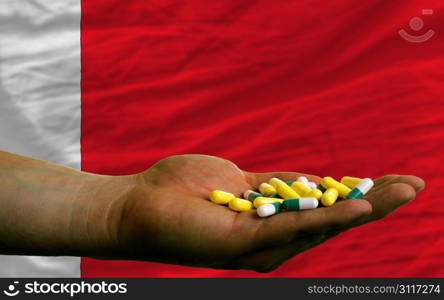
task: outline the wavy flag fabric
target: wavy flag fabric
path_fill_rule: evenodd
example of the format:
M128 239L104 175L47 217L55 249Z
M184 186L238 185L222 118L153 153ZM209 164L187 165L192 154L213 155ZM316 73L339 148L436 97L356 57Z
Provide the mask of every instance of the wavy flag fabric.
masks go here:
M28 1L9 0L0 3L0 148L45 159L97 173L119 175L143 171L160 159L174 154L199 153L219 156L233 161L243 169L256 172L283 170L335 176L378 177L388 173L417 175L425 179L427 186L417 199L383 220L354 229L292 259L272 273L263 274L247 271L227 271L128 261L103 261L85 258L0 257L0 276L38 276L132 277L444 277L444 207L441 197L444 144L444 2L437 0L305 1L242 1L98 0Z
M81 6L78 0L49 1L41 0L36 1L20 0L1 0L0 5L0 149L24 155L47 160L74 168L80 169L81 156L80 149L81 98L80 87L80 12ZM80 277L80 258L70 257L42 257L0 256L0 277Z

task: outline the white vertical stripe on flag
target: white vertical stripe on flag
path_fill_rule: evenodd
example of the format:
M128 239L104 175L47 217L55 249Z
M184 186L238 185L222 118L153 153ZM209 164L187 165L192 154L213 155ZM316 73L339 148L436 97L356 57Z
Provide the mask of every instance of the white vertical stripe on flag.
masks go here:
M81 161L80 146L80 119L81 115L80 72L80 32L81 0L0 0L0 149L45 160L79 169ZM0 277L80 277L80 257L40 257L18 256L0 256Z

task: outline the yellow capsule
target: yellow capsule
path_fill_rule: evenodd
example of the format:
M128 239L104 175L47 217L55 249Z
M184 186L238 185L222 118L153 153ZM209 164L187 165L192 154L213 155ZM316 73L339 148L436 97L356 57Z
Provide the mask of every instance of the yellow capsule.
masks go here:
M307 186L301 182L296 181L291 184L291 188L297 192L298 194L303 195L311 191L311 189Z
M317 189L314 189L303 195L304 198L317 198L315 199L320 200L323 194L321 190Z
M277 178L274 178L270 179L269 184L273 186L275 188L278 195L285 199L301 198L301 196L294 190L283 181Z
M321 203L325 206L332 206L336 201L338 197L339 193L337 189L333 188L328 188L323 194L321 198Z
M243 199L237 198L233 198L228 204L229 208L235 211L241 212L244 211L248 211L252 209L253 207L253 203L250 201Z
M329 188L333 188L337 190L339 194L340 197L344 199L347 197L348 193L350 193L351 189L345 185L337 181L331 177L324 177L321 182L321 184L324 188L328 189Z
M260 193L266 197L273 195L275 195L277 193L275 188L271 185L267 183L263 182L265 183L260 184L259 189Z
M210 194L210 200L215 203L218 204L226 204L228 203L236 197L231 193L226 192L219 190L213 190Z
M259 197L255 199L254 198L253 204L255 208L257 208L262 205L267 204L274 203L276 202L283 203L284 200L279 198L260 197Z
M353 189L356 185L360 183L362 179L361 178L345 176L341 178L341 183L347 186L351 189Z

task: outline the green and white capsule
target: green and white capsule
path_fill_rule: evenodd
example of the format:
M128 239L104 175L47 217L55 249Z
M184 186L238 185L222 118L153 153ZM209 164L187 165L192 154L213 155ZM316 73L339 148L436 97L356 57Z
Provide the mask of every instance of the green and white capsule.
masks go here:
M317 189L317 184L314 182L310 182L312 181L308 182L307 186L311 189L313 189L311 190Z
M323 194L327 189L326 188L321 185L323 184L318 184L317 189L319 189Z
M374 185L374 183L372 179L368 178L365 178L361 180L360 183L355 186L349 193L346 198L347 199L361 199Z
M307 177L303 176L301 176L297 178L297 181L302 183L307 186L309 181L308 181Z
M276 203L271 203L262 205L257 208L257 212L258 216L263 217L267 217L278 213L281 212L282 206L282 204L278 202L274 202Z
M313 209L318 207L319 201L315 198L297 198L293 199L287 199L283 201L282 208L283 208L288 211L297 211L302 210Z
M252 190L248 190L244 192L244 199L250 200L251 201L255 201L253 200L259 197L263 197L263 195Z
M316 189L317 188L317 184L308 180L308 178L304 176L301 176L297 178L297 181L300 182L312 190Z

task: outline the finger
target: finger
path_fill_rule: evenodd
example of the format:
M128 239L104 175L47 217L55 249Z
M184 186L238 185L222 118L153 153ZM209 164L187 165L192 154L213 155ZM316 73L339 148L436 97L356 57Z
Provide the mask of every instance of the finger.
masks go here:
M372 204L373 210L372 214L367 217L366 222L379 219L389 214L396 209L414 199L416 195L415 189L410 184L402 183L393 183L380 190L368 194L365 198L367 200Z
M369 215L362 215L361 217L346 219L342 215L340 220L326 220L326 211L358 200L349 200L338 202L334 207L328 208L323 208L312 211L305 212L318 212L324 209L323 219L325 219L325 227L321 228L315 221L312 225L307 225L312 233L307 236L296 237L293 242L279 246L260 250L241 257L237 262L243 268L256 270L260 272L270 272L278 267L287 260L300 253L328 240L330 238L349 228L377 219L384 217L396 209L412 200L416 194L414 189L411 185L404 183L394 183L372 195L371 199L367 199L373 203L373 212ZM349 211L347 211L346 216L350 217ZM347 209L341 209L344 213ZM307 232L306 229L299 232ZM267 224L266 226L275 226ZM319 221L321 219L316 217Z
M419 192L425 188L425 184L424 180L416 176L412 175L388 175L376 179L375 182L375 186L376 190L378 190L384 188L389 185L395 183L403 183L408 184L413 187L416 192Z
M301 253L318 245L337 235L343 231L331 230L325 233L318 233L302 237L291 243L281 246L269 248L246 254L236 259L233 264L239 267L237 268L254 270L260 272L270 272L276 269L286 261Z
M247 180L247 181L251 186L256 188L257 187L262 183L264 182L268 182L271 178L275 177L280 179L284 181L296 180L299 176L305 176L310 181L312 181L318 184L320 183L321 179L320 177L313 175L295 172L277 172L263 173L259 173L245 172Z
M226 265L231 269L242 269L253 270L259 272L269 272L275 269L286 260L295 255L311 248L319 244L323 241L323 235L319 234L313 234L313 235L302 237L296 242L288 244L283 246L267 248L266 249L250 252L236 258Z
M371 214L372 208L368 201L355 199L339 202L331 207L326 207L303 211L293 212L284 212L264 220L257 230L252 243L252 248L256 249L264 247L279 246L287 244L300 237L311 233L324 232L334 229L348 228L359 219L367 215Z

